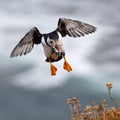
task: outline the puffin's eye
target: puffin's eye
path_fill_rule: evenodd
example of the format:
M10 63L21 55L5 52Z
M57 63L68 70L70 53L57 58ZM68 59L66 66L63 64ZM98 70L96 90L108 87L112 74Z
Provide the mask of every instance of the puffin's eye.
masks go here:
M52 39L50 42L51 44L55 42L53 41Z

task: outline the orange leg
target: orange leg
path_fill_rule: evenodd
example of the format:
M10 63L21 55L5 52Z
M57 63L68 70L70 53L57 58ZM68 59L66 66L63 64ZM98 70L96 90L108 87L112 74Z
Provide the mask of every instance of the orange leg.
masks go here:
M51 75L54 76L52 75L56 75L57 69L52 63L51 60L49 60L50 64Z
M63 56L64 60L63 68L69 72L72 71L72 68L67 61L65 57L65 55Z

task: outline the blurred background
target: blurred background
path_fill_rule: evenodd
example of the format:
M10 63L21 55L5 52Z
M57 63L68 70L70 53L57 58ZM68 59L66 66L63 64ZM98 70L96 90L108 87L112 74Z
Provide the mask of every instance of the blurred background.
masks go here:
M109 98L107 91L106 84L108 82L113 82L113 87L112 91L113 95L116 99L120 100L120 94L119 96L120 88L120 22L120 18L119 14L120 10L120 0L52 0L0 0L0 68L0 119L3 120L51 120L71 120L70 111L68 106L66 102L67 98L70 98L74 96L78 97L83 109L85 105L89 105L91 101L95 101L99 104L103 99L107 99L110 106L114 106L114 105ZM63 60L54 64L58 67L57 75L53 77L50 75L50 71L49 64L45 62L45 58L42 47L41 45L36 45L32 51L32 52L25 56L16 58L9 58L10 54L13 49L22 37L34 26L38 27L41 33L52 32L55 28L56 30L58 19L62 17L79 20L80 21L86 22L97 27L97 32L80 38L73 38L67 37L63 38L64 45L66 50L66 57L68 61L71 65L73 69L73 71L69 73L63 70Z

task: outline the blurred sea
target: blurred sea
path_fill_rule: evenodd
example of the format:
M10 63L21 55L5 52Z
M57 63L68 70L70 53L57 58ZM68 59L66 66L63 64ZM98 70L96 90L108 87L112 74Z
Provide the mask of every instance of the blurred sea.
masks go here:
M120 19L119 13L120 9L120 0L59 0L61 1L53 0L25 0L27 1L19 0L0 0L0 60L1 58L0 67L0 120L59 120L65 120L70 119L70 111L66 101L67 98L75 96L79 98L83 108L92 101L99 103L104 99L108 99L110 107L114 105L109 98L107 93L106 82L113 82L113 87L112 91L114 96L120 101L120 94L119 96L120 86ZM9 56L11 52L15 46L24 35L34 26L38 27L41 33L49 32L57 28L58 18L64 17L72 19L76 19L93 25L97 27L97 32L87 36L79 38L74 39L69 37L63 38L64 44L66 51L67 55L66 56L74 71L68 73L62 69L63 61L55 63L58 69L57 75L55 77L51 77L49 69L49 64L45 62L45 58L42 47L41 45L36 45L32 51L32 52L25 56L11 59Z

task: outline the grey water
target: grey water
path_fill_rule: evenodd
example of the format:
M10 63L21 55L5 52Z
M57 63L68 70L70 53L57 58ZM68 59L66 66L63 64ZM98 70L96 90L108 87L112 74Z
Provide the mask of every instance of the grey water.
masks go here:
M91 101L95 101L99 104L103 99L107 99L110 106L114 106L114 103L110 100L108 95L106 86L105 86L107 82L112 82L113 84L112 92L114 97L120 101L120 94L119 96L120 86L120 19L119 13L120 9L120 0L59 0L61 1L53 0L28 0L24 1L14 0L0 0L0 119L3 120L47 120L51 119L64 120L71 119L69 107L66 102L67 98L70 98L74 96L78 97L82 105L82 109L86 105L90 104ZM62 17L79 20L93 25L97 27L97 31L90 35L83 37L74 39L69 37L63 38L63 40L66 52L66 57L73 69L73 72L68 73L62 69L63 61L61 61L55 64L58 69L57 76L51 77L49 68L49 64L45 62L45 57L41 45L35 46L31 53L25 56L16 58L12 58L9 57L12 50L19 41L26 33L30 29L34 26L38 27L41 33L49 32L57 28L58 19Z

